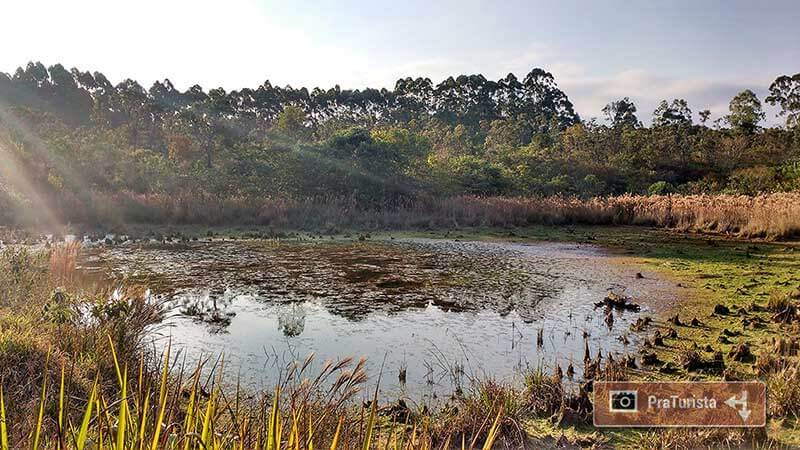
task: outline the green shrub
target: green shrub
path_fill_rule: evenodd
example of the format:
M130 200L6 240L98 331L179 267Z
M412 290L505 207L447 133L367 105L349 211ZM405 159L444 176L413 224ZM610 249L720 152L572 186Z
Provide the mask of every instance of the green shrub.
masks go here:
M648 191L648 195L665 195L670 194L675 192L675 188L671 183L664 181L659 181L649 186Z
M778 180L776 176L776 171L772 168L761 166L735 170L729 177L728 191L739 194L756 195L756 194L772 192L779 190L778 184Z
M582 192L589 196L597 196L603 194L606 189L606 185L604 181L594 174L589 174L584 177L581 183L580 187Z

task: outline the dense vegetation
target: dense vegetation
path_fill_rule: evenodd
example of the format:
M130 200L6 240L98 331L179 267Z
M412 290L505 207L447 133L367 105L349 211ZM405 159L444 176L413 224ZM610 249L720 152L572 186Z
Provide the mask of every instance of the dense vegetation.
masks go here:
M0 222L13 223L50 219L77 222L104 222L117 215L128 221L155 221L152 204L167 202L172 210L189 209L203 201L300 200L318 202L343 201L357 210L384 209L458 195L501 196L602 196L623 194L714 193L752 194L800 189L800 74L776 78L765 101L781 107L787 126L762 129L763 105L752 91L746 90L731 99L729 114L711 124L709 110L700 111L700 123L693 123L691 110L684 99L665 100L653 114L652 127L643 126L634 104L627 97L610 103L603 110L607 123L581 119L550 73L536 68L520 80L512 74L495 82L480 75L451 77L435 86L429 79L400 79L393 90L298 89L276 87L267 82L255 89L228 92L220 88L206 92L198 85L180 93L168 80L155 83L148 91L131 79L113 86L104 75L32 62L12 75L0 74ZM181 214L172 212L165 220L181 220Z

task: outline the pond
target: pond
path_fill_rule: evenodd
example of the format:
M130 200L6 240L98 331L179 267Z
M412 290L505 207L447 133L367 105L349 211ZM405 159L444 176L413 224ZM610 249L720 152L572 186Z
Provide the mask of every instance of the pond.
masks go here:
M563 370L572 362L579 380L586 342L593 353L632 353L640 337L630 331L631 322L675 301L674 284L645 271L630 261L592 245L568 243L465 242L436 239L336 240L276 241L220 241L99 247L91 251L82 268L102 271L118 280L142 284L168 299L169 313L164 323L150 332L155 348L163 348L168 341L190 361L225 354L225 365L246 387L269 390L290 362L315 354L315 364L347 357L367 358L368 373L373 377L382 369L381 395L386 398L407 397L418 400L441 398L467 385L476 376L517 382L523 370L539 368L552 371L557 363ZM603 310L594 307L611 291L630 295L643 306L640 312L616 312L611 327L604 319Z

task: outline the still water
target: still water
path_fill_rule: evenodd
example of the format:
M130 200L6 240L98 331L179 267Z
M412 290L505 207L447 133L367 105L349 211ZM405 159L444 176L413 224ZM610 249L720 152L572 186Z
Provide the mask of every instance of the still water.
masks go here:
M325 360L337 361L345 357L366 358L372 381L382 366L381 394L387 398L402 396L420 400L446 396L460 388L467 388L474 377L488 377L517 382L526 369L573 365L579 379L586 341L593 355L600 349L604 354L632 352L640 337L630 332L631 322L675 300L672 284L646 272L643 278L635 276L643 268L592 245L557 243L462 242L451 240L406 240L216 241L167 245L155 244L95 249L84 265L85 270L102 271L120 281L143 284L168 301L169 312L164 322L150 333L154 347L163 348L170 339L174 350L182 352L189 364L199 358L225 356L227 370L237 375L243 385L255 389L270 389L292 361L302 361L313 352L317 367ZM611 290L633 296L642 306L641 312L616 312L613 327L604 322L603 311L593 306Z

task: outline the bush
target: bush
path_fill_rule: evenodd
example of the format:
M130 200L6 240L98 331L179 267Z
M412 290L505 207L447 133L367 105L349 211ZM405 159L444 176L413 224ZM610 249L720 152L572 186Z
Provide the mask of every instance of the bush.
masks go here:
M602 194L606 189L606 185L604 181L594 174L590 174L583 178L580 188L582 192L588 197L597 196Z
M768 399L768 406L770 415L778 417L797 416L800 412L800 372L797 365L793 365L768 376L766 381L767 385Z
M773 192L778 190L778 181L774 169L762 166L735 170L729 177L728 191L734 193L750 195Z
M659 181L649 186L648 191L648 195L665 195L670 194L675 192L675 188L671 183L664 181Z

